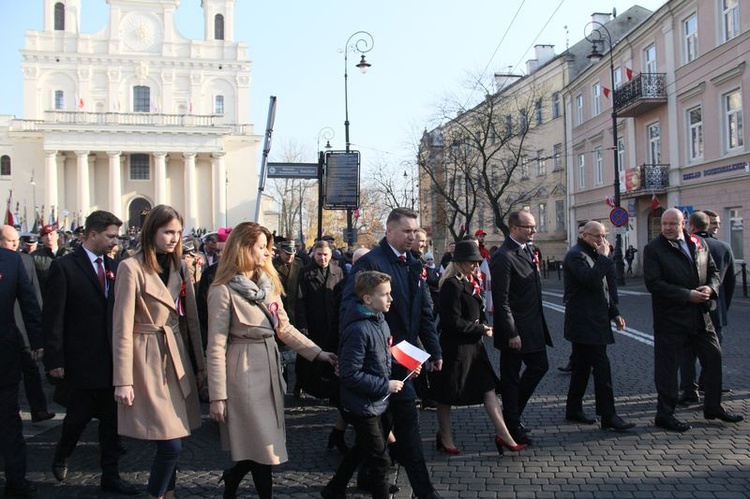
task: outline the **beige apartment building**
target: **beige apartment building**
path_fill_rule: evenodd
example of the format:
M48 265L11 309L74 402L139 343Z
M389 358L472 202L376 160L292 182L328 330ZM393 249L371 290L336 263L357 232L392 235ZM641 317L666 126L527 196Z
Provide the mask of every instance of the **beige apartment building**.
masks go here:
M671 0L637 27L616 40L611 54L607 45L598 47L604 56L599 63L590 66L564 89L570 213L569 227L589 219L601 220L614 232L608 218L611 209L604 200L614 192L614 154L619 158L619 183L622 194L622 205L630 214L629 224L622 233L624 249L631 244L639 249L660 232L659 217L665 208L678 206L687 212L708 208L719 213L724 221L718 237L731 243L737 260L743 260L750 237L744 229L744 221L750 214L750 155L743 103L750 99L750 73L746 68L750 44L750 6L738 0ZM612 133L612 105L618 117L616 153ZM615 19L604 23L610 32ZM610 61L614 68L614 83L610 72Z

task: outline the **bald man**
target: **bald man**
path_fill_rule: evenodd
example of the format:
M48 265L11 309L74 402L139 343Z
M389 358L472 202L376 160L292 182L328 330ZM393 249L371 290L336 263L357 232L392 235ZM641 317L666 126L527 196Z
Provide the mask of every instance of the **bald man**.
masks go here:
M564 331L565 338L572 343L571 365L572 369L566 408L566 419L583 424L595 424L597 419L588 416L584 413L582 404L590 376L593 371L597 415L601 415L601 428L605 430L624 431L634 428L635 424L627 422L616 414L612 384L610 363L607 354L607 345L615 343L611 325L613 321L619 331L625 327L625 320L618 310L618 298L613 260L609 257L610 246L606 238L605 227L599 222L591 221L585 224L576 244L568 252L563 262L565 316Z
M710 420L719 419L725 422L735 423L743 420L743 416L725 410L721 404L721 351L710 316L711 300L716 298L720 283L719 272L704 239L696 235L689 235L684 228L684 216L680 210L672 208L665 211L661 218L661 234L650 242L644 249L644 278L647 287L652 296L652 309L654 333L654 374L657 393L657 407L655 425L669 431L684 432L690 429L690 425L677 419L674 414L678 396L677 372L685 349L692 348L700 359L704 374L705 399L704 404L704 417Z

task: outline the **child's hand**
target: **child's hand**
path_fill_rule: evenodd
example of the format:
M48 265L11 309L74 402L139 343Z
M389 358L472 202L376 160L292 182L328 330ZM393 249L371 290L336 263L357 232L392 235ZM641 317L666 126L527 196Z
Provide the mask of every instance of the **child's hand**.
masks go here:
M390 380L389 383L389 393L398 393L403 388L404 384L402 381L398 380Z
M420 374L422 370L422 365L419 365L418 367L414 369L412 377L418 377Z

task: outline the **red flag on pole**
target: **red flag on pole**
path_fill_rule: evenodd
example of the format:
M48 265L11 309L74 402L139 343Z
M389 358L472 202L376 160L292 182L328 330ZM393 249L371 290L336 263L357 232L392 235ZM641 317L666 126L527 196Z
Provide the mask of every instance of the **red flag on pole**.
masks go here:
M12 212L12 190L10 190L9 195L7 202L6 213L4 217L4 224L7 225L14 226L16 223L14 216Z
M626 76L628 80L628 81L632 80L633 75L633 71L631 68L627 67L626 68Z
M603 93L606 98L609 99L609 94L610 96L611 90L610 89L606 87L602 87Z
M650 206L651 212L655 211L660 205L660 203L658 199L654 193L652 193L652 196Z
M430 357L429 353L424 351L404 340L391 347L391 353L397 362L405 367L410 371L414 370L426 361Z
M616 208L616 204L614 200L611 196L607 195L605 198L605 204L606 204L612 208Z

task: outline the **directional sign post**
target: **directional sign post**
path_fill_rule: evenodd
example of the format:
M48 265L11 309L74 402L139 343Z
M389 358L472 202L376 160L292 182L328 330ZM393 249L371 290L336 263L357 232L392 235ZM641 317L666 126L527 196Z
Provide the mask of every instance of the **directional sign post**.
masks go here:
M319 167L317 163L269 163L267 164L268 168L268 178L285 178L308 179L318 179L318 169Z

